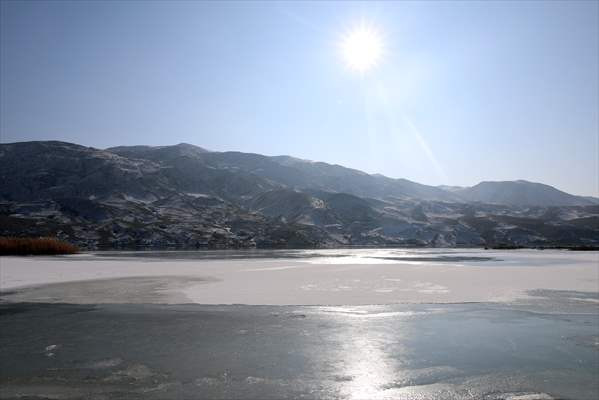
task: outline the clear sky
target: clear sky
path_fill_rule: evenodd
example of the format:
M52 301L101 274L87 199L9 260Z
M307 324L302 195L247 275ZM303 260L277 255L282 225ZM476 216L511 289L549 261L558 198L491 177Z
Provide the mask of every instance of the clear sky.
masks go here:
M187 142L217 151L234 150L272 155L284 154L333 163L428 184L472 185L484 180L526 179L550 184L574 194L599 196L599 2L593 1L472 2L292 2L116 2L1 1L0 48L0 140L4 142L57 139L97 147L140 144L159 145ZM372 27L382 36L384 54L376 67L361 74L347 67L340 49L344 37L362 24Z

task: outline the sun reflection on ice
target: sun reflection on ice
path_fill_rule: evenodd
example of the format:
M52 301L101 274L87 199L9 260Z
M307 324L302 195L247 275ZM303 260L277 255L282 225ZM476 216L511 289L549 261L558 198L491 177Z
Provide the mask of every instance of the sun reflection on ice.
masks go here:
M389 398L389 394L386 390L386 386L398 378L397 361L389 356L390 345L396 345L401 342L402 333L396 330L374 329L373 325L387 318L404 318L414 315L409 312L391 312L387 309L352 307L322 307L321 312L338 314L338 318L347 319L351 333L344 332L344 338L351 337L351 341L346 340L343 344L343 352L340 358L339 373L341 385L340 390L344 397L351 399L382 399ZM397 355L397 348L392 352Z
M352 344L352 350L348 355L348 367L345 373L353 378L351 381L347 382L346 389L350 399L373 399L382 398L384 393L381 387L387 382L393 380L393 371L391 366L380 346L380 344L366 333L365 336L357 338Z

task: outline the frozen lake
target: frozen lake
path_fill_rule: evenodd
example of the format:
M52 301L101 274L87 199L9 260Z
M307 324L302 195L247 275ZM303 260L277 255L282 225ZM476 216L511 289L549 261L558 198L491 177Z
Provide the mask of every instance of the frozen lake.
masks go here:
M356 305L410 303L506 302L529 297L530 291L538 289L595 292L599 291L599 252L545 251L531 250L504 251L423 249L413 250L395 249L337 250L168 252L110 252L59 257L4 257L0 259L0 283L3 291L26 288L6 297L10 300L79 303L125 303L289 305Z
M360 250L214 252L116 252L57 257L0 257L1 302L0 316L0 399L94 399L269 398L530 400L599 399L599 252L542 251L426 250L364 249Z

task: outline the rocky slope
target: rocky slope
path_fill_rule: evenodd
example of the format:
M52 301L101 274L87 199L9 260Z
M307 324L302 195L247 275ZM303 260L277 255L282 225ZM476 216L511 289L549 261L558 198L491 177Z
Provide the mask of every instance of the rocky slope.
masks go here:
M0 144L0 235L30 236L54 235L87 248L228 248L251 247L329 247L349 245L442 246L560 246L599 245L599 207L594 199L570 195L549 186L522 181L497 183L485 182L471 188L448 188L427 186L406 180L368 174L341 166L303 160L287 156L273 157L237 152L213 152L188 144L156 147L144 146L117 147L104 150L53 141Z

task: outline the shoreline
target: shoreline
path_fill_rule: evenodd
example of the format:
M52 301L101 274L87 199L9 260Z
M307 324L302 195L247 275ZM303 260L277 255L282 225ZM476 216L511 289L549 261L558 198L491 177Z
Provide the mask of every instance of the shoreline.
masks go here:
M392 249L403 250L486 250L490 251L513 250L556 250L579 251L595 251L599 252L599 246L574 245L536 246L505 245L459 246L446 247L426 246L404 246L393 244L388 245L343 245L331 247L217 247L176 247L178 246L154 247L137 246L127 247L105 247L91 248L81 247L76 253L18 254L0 254L0 258L4 257L21 256L25 257L46 256L55 256L90 253L127 252L218 252L237 251L241 252L264 251L279 251L283 252L287 251L332 250L357 250L362 249L375 250L379 249L386 250Z

